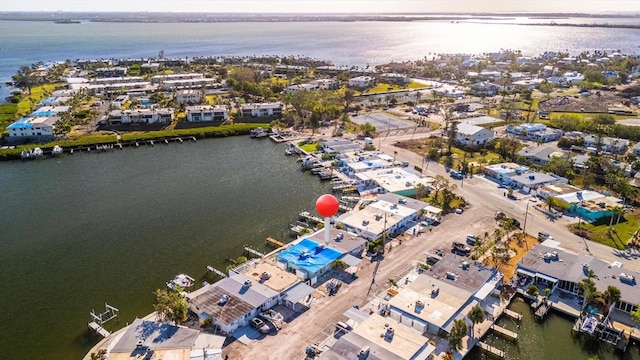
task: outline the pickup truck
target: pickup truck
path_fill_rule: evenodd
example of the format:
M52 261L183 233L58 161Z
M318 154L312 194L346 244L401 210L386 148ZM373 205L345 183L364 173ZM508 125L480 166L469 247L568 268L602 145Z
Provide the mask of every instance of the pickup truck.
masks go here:
M466 256L467 255L471 252L471 248L462 243L456 242L455 241L452 245L452 252L457 254Z

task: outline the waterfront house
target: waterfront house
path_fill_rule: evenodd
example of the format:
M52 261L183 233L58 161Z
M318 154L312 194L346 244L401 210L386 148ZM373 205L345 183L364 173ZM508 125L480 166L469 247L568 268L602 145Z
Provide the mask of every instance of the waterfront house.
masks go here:
M362 149L362 145L354 141L347 139L339 137L332 138L326 139L321 140L322 151L326 154L332 156L360 150Z
M605 291L608 286L615 286L620 290L621 300L613 305L611 309L610 318L632 327L636 325L630 318L630 312L635 311L640 301L640 286L637 282L640 274L634 271L622 268L622 264L615 262L609 263L590 255L580 255L558 248L556 241L548 241L537 245L518 262L516 271L517 277L518 291L524 294L529 285L536 284L540 290L547 288L551 289L551 294L558 293L560 302L570 302L583 296L578 284L592 272L597 276L591 278L595 283L598 290ZM576 315L580 312L580 308L573 310Z
M366 152L346 153L338 157L338 165L341 171L351 177L358 173L377 169L390 168L394 166L393 161L393 157L377 151Z
M483 147L491 141L493 140L493 131L484 128L479 126L461 123L457 125L456 134L456 142L464 146L479 147Z
M303 238L278 253L277 258L278 259L277 266L287 271L294 273L303 280L310 280L311 285L315 284L319 276L324 274L332 269L332 262L343 256L344 252L329 246L323 242L318 242L307 238Z
M428 339L423 336L419 331L381 315L365 313L356 309L349 309L344 315L356 319L358 324L352 330L340 335L338 340L320 354L317 360L352 360L356 359L377 360L403 360L410 359L433 360L436 347L428 343Z
M228 110L226 106L218 105L213 106L211 105L200 105L198 106L190 106L186 107L185 111L186 115L186 120L190 122L211 121L224 121L228 119Z
M358 76L348 80L348 86L351 87L361 89L367 88L373 85L375 80L374 77L370 76Z
M248 325L250 320L261 311L267 310L276 305L280 297L279 293L259 282L253 281L243 274L236 274L212 284L207 285L186 295L189 306L189 310L196 314L202 319L211 318L213 322L222 332L229 334L241 327Z
M283 104L279 102L274 102L270 103L258 103L240 104L240 117L277 117L282 116Z
M43 117L33 116L24 117L14 122L7 127L10 142L15 143L29 139L38 142L51 141L54 137L55 124L58 120L58 116L45 116Z
M404 231L415 225L418 220L421 213L431 206L428 203L390 193L378 195L377 199L373 202L360 209L355 209L340 216L336 219L336 223L341 225L347 231L358 235L371 241L381 238L384 232L391 234L399 233Z
M202 91L198 90L190 89L185 89L176 91L176 101L180 104L197 104L202 102Z
M353 233L350 233L346 231L332 227L328 230L330 231L329 243L325 245L335 249L343 254L339 259L343 259L347 253L360 259L368 243L368 240ZM305 237L319 243L325 244L325 229L321 229Z
M174 110L171 108L162 108L158 109L146 109L124 110L113 110L108 114L107 121L110 125L129 124L144 124L165 123L169 123L173 120Z
M472 307L478 305L483 309L489 319L495 319L501 314L499 310L501 303L499 299L500 292L498 288L502 283L502 274L495 268L451 254L447 254L429 269L417 274L401 288L397 290L397 294L390 298L387 306L390 318L423 334L437 335L443 332L447 333L451 331L454 319L464 318Z
M108 354L102 359L113 360L140 359L143 354L151 353L155 357L165 359L189 359L189 355L197 352L201 354L206 351L212 354L215 350L219 354L222 343L218 347L209 349L202 344L209 344L212 339L220 337L214 335L202 333L198 330L192 329L163 322L159 322L140 319L135 319L122 335L114 337L113 342L109 347Z

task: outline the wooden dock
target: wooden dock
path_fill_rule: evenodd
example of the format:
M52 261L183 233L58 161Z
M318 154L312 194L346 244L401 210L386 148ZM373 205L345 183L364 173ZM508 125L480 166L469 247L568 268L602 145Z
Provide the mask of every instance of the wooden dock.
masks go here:
M244 251L248 253L256 256L262 258L266 255L265 254L248 246L245 246L244 249Z
M493 324L492 326L491 324L491 329L500 334L513 340L515 340L518 338L518 334L505 328L501 327L497 325Z
M477 344L482 350L496 356L500 358L504 358L504 351L501 350L494 347L483 342L479 341Z
M93 321L92 321L88 323L88 327L93 330L99 335L105 338L109 336L110 334L110 332L105 329L97 323Z
M318 217L312 215L308 212L306 211L299 213L300 218L310 221L311 221L317 224L322 223L324 223L324 220Z
M271 237L267 237L266 241L270 244L277 245L275 246L282 247L286 245L286 244L282 242Z
M522 314L518 313L507 308L506 307L503 311L504 314L518 321L520 321L522 318Z
M551 304L547 301L546 300L542 302L542 304L536 309L535 313L535 317L541 320L543 320L546 315L551 307Z
M225 278L228 276L225 273L211 266L207 266L207 270L214 273L219 276L223 278Z

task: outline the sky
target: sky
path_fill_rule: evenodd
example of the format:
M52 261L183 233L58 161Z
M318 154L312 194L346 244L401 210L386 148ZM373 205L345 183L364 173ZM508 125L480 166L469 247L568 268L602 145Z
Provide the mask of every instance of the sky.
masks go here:
M640 0L613 0L609 1L593 0L384 0L230 0L59 0L1 0L0 11L124 11L175 12L221 12L244 13L382 13L469 12L558 12L591 13L640 11Z

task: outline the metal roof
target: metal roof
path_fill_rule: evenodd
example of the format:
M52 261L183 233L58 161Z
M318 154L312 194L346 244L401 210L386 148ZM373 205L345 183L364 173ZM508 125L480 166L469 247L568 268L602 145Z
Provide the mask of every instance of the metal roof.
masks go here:
M302 282L300 282L284 292L284 299L294 304L297 303L305 297L313 293L315 290L314 288Z

